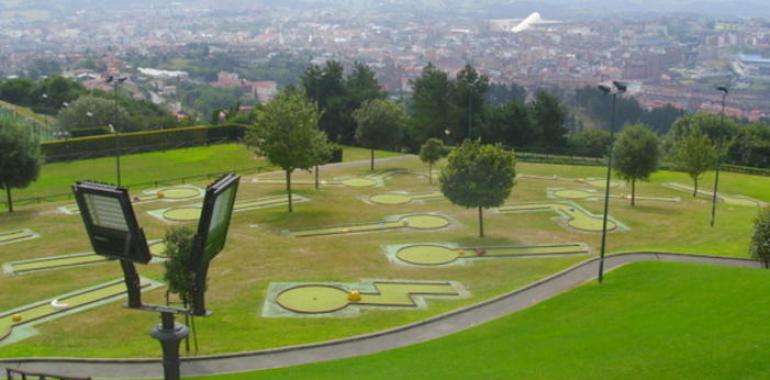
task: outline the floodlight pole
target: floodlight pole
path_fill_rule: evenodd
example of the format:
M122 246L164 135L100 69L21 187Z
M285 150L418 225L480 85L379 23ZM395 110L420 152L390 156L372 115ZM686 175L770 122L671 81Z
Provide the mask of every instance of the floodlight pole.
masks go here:
M132 262L125 260L119 260L124 274L124 280L126 285L128 300L128 307L136 309L137 308L142 308L140 279L136 270L135 266Z
M616 91L612 91L607 85L598 87L607 94L612 93L612 105L610 127L610 145L608 151L608 161L605 187L604 206L602 228L602 235L600 253L598 281L601 285L603 281L604 273L604 266L606 251L606 242L609 204L611 181L611 175L613 154L614 140L615 116L615 111L618 93L625 92L626 88L623 84L617 82L613 82Z
M717 159L715 167L715 179L712 197L712 205L710 225L713 228L715 224L715 220L716 208L718 197L718 188L720 169L721 161L723 152L721 151L724 147L724 141L722 141L720 146L717 147ZM719 87L716 89L722 93L722 101L721 108L720 125L723 130L724 128L725 110L726 102L726 98L729 92L726 87Z
M162 347L163 355L164 380L177 380L181 379L179 347L182 339L186 338L189 334L189 328L182 324L176 323L174 319L174 313L170 311L161 311L161 323L154 328L150 335L159 341Z
M121 156L120 149L119 132L117 127L118 115L118 86L124 82L128 78L124 77L122 78L118 78L111 76L105 81L108 83L112 83L114 89L113 132L113 137L115 142L116 162L116 169L117 185L121 187Z

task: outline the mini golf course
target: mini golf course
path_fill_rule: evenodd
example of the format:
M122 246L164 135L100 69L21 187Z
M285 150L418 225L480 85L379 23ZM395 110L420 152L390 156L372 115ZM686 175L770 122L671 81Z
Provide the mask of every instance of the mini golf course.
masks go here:
M14 329L24 325L35 324L100 305L106 302L120 300L126 292L125 284L122 278L108 283L66 294L50 299L15 309L0 313L0 343L11 336ZM142 278L140 286L143 292L160 286L160 284Z
M27 240L34 239L39 237L39 235L31 230L27 229L15 229L17 230L4 231L0 231L0 245L15 243Z
M201 205L189 205L158 210L148 211L149 214L159 219L167 222L182 223L196 222L200 217ZM234 212L241 212L274 207L283 206L288 204L288 195L283 195L269 196L250 200L236 201L234 205ZM294 204L307 202L311 199L299 195L293 194L292 199Z
M383 221L370 223L353 224L330 227L305 229L292 231L289 233L296 237L308 237L357 233L385 231L397 229L434 230L443 228L450 225L449 219L441 215L433 214L411 214L413 215L394 216L387 218Z
M142 191L141 195L133 197L132 203L139 204L157 201L161 201L176 202L190 200L200 198L204 195L204 190L196 186L188 185L182 185ZM59 208L60 211L66 214L79 214L79 209L76 204L70 204Z
M725 204L734 206L755 207L763 207L767 206L767 203L742 195L732 195L721 193L717 193L717 199ZM664 183L665 187L675 190L685 192L689 194L693 194L694 190L693 186L686 185L674 182ZM697 193L699 196L711 199L713 198L713 191L710 191L699 189Z
M603 216L595 215L572 202L563 201L565 202L541 203L520 203L504 205L497 209L499 213L524 213L547 212L555 212L564 218L568 226L580 231L589 232L602 232ZM609 216L607 224L608 231L613 231L627 228Z
M604 195L592 190L568 189L558 188L548 188L547 191L548 197L552 199L573 200L578 200L599 201L604 200ZM660 202L677 203L681 201L681 199L677 197L656 197L640 196L638 195L634 198L638 201ZM610 198L615 199L626 199L630 200L631 196L627 194L622 196L614 195L610 195Z
M599 188L604 188L606 184L606 178L597 178L593 177L585 178L577 178L561 177L556 175L552 176L544 176L524 174L519 174L516 179L531 180L562 181L584 183ZM610 180L610 188L619 188L625 185L625 182L620 180Z
M363 177L341 177L330 180L319 180L319 185L332 186L343 186L351 188L368 188L372 187L383 186L386 179L392 175L408 173L408 170L400 169L384 169ZM286 180L282 178L253 178L251 182L258 184L285 184ZM315 180L301 179L292 179L292 184L311 185L315 184Z
M110 261L108 258L89 252L84 253L49 257L11 262L3 265L3 273L19 275L42 271L67 268L102 263ZM150 251L154 258L162 260L165 259L165 244L159 240L149 244Z
M561 257L569 255L584 255L589 254L590 250L586 244L577 243L525 246L462 247L457 247L450 244L416 244L396 247L392 256L397 262L419 266L442 266L465 263L480 259L529 258Z
M276 291L276 287L281 287L281 284L270 285L274 290L270 293L277 293L274 303L289 312L299 314L328 314L338 312L351 306L362 307L413 308L425 306L424 298L429 296L434 297L457 297L462 295L459 285L447 281L435 282L405 281L373 281L368 283L356 284L311 284L289 285L284 289Z
M439 191L433 191L435 192L421 193L401 193L397 192L376 194L369 197L369 201L376 204L387 205L403 205L415 202L444 199L443 194Z

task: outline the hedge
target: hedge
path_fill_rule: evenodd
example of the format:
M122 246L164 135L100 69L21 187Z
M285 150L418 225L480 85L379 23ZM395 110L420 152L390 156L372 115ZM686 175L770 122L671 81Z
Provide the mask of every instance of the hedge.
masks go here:
M201 126L137 132L115 135L93 136L42 143L41 147L47 162L67 161L108 156L113 156L119 147L121 154L128 154L171 149L236 141L241 140L245 133L246 127L239 125L224 125L220 126Z

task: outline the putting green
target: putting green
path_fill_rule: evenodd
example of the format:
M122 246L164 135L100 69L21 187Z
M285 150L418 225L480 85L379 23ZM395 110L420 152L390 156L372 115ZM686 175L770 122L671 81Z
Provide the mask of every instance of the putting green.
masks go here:
M386 193L382 194L377 194L370 197L369 200L374 203L386 205L396 205L407 204L416 201L439 199L443 199L443 194L437 191L433 192L418 194Z
M421 230L427 230L443 228L450 224L449 220L443 216L430 214L417 214L399 217L399 220L347 225L324 228L297 230L290 233L297 237L306 237L341 234L371 232L403 228L409 228Z
M174 207L168 209L151 211L150 215L159 215L161 219L164 219L168 221L184 223L197 221L200 217L201 210L201 206L197 205L189 205L187 206ZM242 201L235 201L233 212L241 212L253 210L280 206L288 204L288 195L277 195ZM292 195L293 203L298 203L309 202L308 198L298 195Z
M767 203L742 195L733 195L717 192L717 199L726 204L735 206L752 207L765 207ZM688 194L692 194L694 190L693 186L686 185L674 182L664 184L664 186L678 191L687 192ZM700 188L697 193L700 197L705 197L709 199L713 199L713 191L701 190Z
M373 283L374 291L357 291L358 299L354 298L351 293L339 286L322 284L299 285L285 290L279 293L275 301L281 307L292 312L304 314L321 314L330 313L341 310L352 305L359 306L392 307L417 307L418 303L414 298L421 296L459 296L460 292L450 282L400 282L378 281ZM352 286L358 288L362 286Z
M430 244L406 246L397 251L396 256L399 260L409 264L427 266L447 265L460 260L483 258L525 258L558 256L589 253L588 249L584 244L569 244L530 246L488 247L466 248L453 248L441 245Z
M604 194L597 193L592 191L572 189L555 189L549 188L547 191L549 195L556 198L572 200L604 200ZM636 195L636 201L665 202L674 203L682 201L678 198L660 197L649 197ZM610 195L610 198L631 200L631 195L624 195L620 196Z
M356 188L373 187L377 185L377 181L373 179L369 178L352 178L350 179L346 179L341 181L342 184L349 187Z
M103 301L116 300L126 292L124 281L120 279L95 287L79 291L5 312L0 313L0 342L11 334L13 328L23 325L60 315L66 312L81 311L87 307L92 306ZM142 279L140 285L143 290L147 290L154 285L148 280Z
M161 200L172 201L180 201L198 198L203 196L204 191L198 187L187 185L175 186L143 191L140 195L133 197L133 203L143 203ZM80 210L77 204L72 204L59 207L59 210L66 214L79 214Z
M33 239L38 237L38 235L32 231L28 229L18 229L16 230L4 231L0 231L0 245L9 244L27 240Z
M4 266L8 272L15 274L24 274L32 272L73 267L106 262L111 259L91 253L76 254L18 261L8 263ZM162 241L157 241L149 244L150 253L155 257L160 258L165 258L165 243Z
M606 186L606 178L589 178L583 181L592 186L604 189ZM610 180L610 188L617 188L621 187L624 183L623 181L615 180ZM582 180L578 179L578 183Z
M554 192L554 195L559 198L566 199L585 199L598 195L595 193L583 190L572 190L564 189L562 190L558 190Z
M588 232L602 232L603 220L601 216L594 215L578 206L571 203L522 203L502 206L497 210L501 213L521 213L544 212L555 212L561 215L567 219L567 224L576 229ZM607 224L607 230L612 231L617 229L618 225L615 221L608 219Z

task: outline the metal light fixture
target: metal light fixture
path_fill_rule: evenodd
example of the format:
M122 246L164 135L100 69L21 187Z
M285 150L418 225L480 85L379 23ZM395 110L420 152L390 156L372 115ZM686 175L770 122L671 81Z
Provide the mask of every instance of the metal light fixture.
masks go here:
M712 197L712 208L711 213L710 226L714 227L715 224L716 208L718 197L718 188L720 169L721 161L723 152L721 151L724 148L725 140L719 141L717 161L715 167L715 179ZM720 126L724 131L724 122L725 114L726 98L730 92L725 86L720 86L715 89L722 93L721 113L720 120Z

